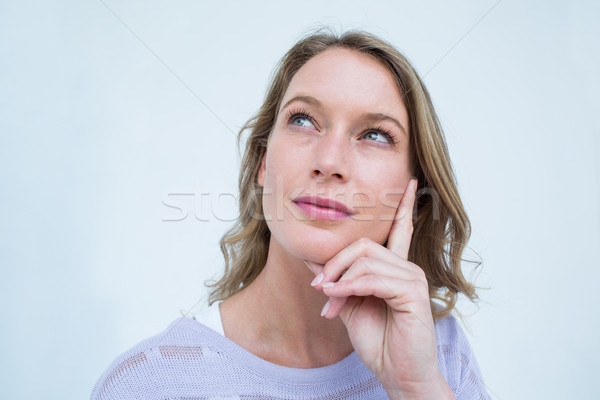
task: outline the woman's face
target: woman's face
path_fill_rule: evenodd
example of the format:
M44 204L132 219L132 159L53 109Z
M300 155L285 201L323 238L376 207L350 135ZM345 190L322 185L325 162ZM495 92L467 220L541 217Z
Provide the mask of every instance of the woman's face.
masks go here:
M401 196L412 174L409 150L408 114L393 75L379 62L362 53L345 49L329 49L308 61L294 76L284 96L258 177L258 182L263 188L263 209L273 240L291 255L323 263L356 239L366 237L382 244L386 241Z

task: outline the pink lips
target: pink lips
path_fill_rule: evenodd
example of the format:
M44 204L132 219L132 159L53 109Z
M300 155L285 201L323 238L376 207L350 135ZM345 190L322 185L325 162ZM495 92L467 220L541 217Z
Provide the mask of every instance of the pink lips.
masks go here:
M346 218L355 213L343 204L334 200L315 196L303 196L295 199L294 201L298 206L302 210L308 215L313 218L321 220L336 220Z

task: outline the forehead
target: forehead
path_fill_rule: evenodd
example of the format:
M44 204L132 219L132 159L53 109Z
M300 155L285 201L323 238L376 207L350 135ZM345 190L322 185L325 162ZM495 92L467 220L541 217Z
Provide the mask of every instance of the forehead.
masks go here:
M285 94L282 105L294 97L300 95L309 95L318 99L324 107L333 110L353 112L368 112L388 114L393 115L403 120L407 120L407 114L400 90L392 73L380 62L368 55L353 50L343 49L329 49L312 58L303 66L295 74Z

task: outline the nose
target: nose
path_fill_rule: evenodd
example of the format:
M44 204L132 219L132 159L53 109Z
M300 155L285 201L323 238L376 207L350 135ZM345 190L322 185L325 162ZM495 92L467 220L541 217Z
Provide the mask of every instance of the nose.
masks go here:
M324 182L332 180L343 182L347 181L350 176L350 170L348 160L350 156L351 144L347 135L340 132L332 132L327 133L319 139L314 149L314 153L312 173L312 177Z

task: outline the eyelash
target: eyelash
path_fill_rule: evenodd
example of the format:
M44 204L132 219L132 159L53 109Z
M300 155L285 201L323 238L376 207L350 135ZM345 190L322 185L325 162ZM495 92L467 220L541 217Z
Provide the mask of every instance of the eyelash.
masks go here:
M395 145L399 142L395 139L395 135L390 131L378 125L374 125L367 128L364 133L372 131L383 135L391 145ZM314 121L312 114L308 110L300 108L302 109L290 110L288 112L288 123L290 123L296 118L301 117Z
M288 123L291 123L295 118L300 117L306 118L312 121L314 121L314 119L312 115L308 110L304 109L298 109L294 110L289 110L288 113Z

